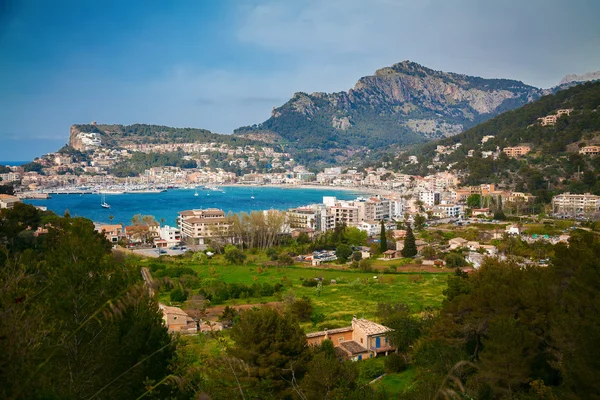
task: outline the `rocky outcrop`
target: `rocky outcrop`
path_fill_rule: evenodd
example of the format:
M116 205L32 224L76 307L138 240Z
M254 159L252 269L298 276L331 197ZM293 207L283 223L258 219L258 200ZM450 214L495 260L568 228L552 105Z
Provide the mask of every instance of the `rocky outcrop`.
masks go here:
M93 150L94 148L102 146L104 133L96 128L95 124L90 125L72 125L70 128L69 145L75 149L81 151Z
M592 81L600 80L600 70L595 72L590 72L579 75L573 74L568 74L559 82L559 86L566 85L573 83Z
M273 110L271 118L258 126L239 128L239 133L253 130L274 132L287 140L297 142L299 148L312 148L324 145L335 148L344 149L355 147L375 147L392 144L408 144L456 134L504 111L518 107L538 98L543 94L541 90L518 81L502 79L488 79L432 70L410 61L406 61L377 70L373 75L361 78L352 89L346 92L332 93L296 93L287 103Z

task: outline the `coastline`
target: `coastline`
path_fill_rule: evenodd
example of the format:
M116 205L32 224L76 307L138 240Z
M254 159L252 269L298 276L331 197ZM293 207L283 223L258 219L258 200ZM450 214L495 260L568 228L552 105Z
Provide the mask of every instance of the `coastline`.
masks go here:
M359 186L354 187L327 185L300 185L278 184L251 184L231 183L220 185L222 187L256 187L258 188L263 187L287 189L318 189L357 192L368 194L388 194L392 191L385 189L370 188Z

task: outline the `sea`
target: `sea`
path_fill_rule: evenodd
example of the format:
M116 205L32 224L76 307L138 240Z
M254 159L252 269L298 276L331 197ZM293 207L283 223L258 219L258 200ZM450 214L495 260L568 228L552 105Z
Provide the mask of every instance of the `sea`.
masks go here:
M0 161L0 165L7 166L20 166L27 163L31 162L31 160L27 161Z
M102 196L98 194L56 194L45 200L24 199L26 203L44 207L62 216L67 210L71 216L80 216L90 219L95 222L108 223L112 220L113 223L129 224L134 214L150 215L155 216L156 220L172 226L176 225L176 219L179 211L206 208L218 208L223 210L227 213L249 212L255 210L286 210L290 208L322 202L324 196L333 196L343 200L349 200L361 196L366 196L364 192L334 189L230 186L222 186L223 191L204 190L198 189L195 197L195 189L170 189L165 192L157 193L141 193L107 194L106 201L111 207L107 209L101 207Z

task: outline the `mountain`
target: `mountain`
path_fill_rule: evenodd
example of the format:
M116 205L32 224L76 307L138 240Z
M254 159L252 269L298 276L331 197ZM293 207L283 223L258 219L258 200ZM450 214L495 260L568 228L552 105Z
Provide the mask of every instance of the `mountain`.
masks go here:
M91 149L100 145L112 147L129 144L187 143L194 142L210 142L243 145L255 142L251 139L247 139L234 136L214 133L204 129L190 128L176 128L158 125L136 124L132 125L104 124L75 124L70 127L69 145L74 149L82 151Z
M428 143L398 157L394 161L394 166L408 173L423 174L452 168L460 173L464 184L491 183L501 183L546 198L551 191L591 192L600 194L600 156L584 156L578 153L581 147L600 144L600 82L587 82L542 98L518 109L507 112L453 137ZM532 150L523 157L509 158L500 150L515 146L528 146ZM559 114L557 110L569 110L569 114L558 117L554 125L542 125L540 118ZM412 165L404 164L410 155L416 155L420 163Z
M266 121L258 125L242 127L233 132L238 135L261 134L278 135L281 141L294 143L296 149L307 153L318 154L328 153L344 155L344 152L365 148L376 149L392 145L407 145L455 135L502 112L519 107L540 97L544 91L515 80L499 79L489 79L433 70L409 61L405 61L376 71L374 75L361 78L349 92L329 93L296 93L288 102L272 111L272 116Z
M581 75L571 74L567 75L559 82L559 86L575 83L580 83L590 81L600 80L600 70L595 72L589 72Z

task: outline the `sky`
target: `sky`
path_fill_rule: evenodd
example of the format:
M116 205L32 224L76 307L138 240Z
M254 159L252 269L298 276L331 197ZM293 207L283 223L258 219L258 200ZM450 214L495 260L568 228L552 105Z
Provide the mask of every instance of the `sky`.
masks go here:
M62 147L68 140L70 125L77 123L144 123L208 129L220 133L230 133L237 127L259 123L269 118L271 109L286 102L296 92L331 92L351 89L361 76L373 74L376 69L409 59L433 69L491 78L511 78L542 88L554 87L565 74L600 71L600 2L596 0L361 0L127 0L0 0L0 160L27 160Z

